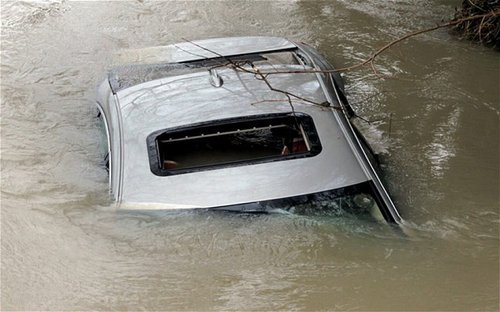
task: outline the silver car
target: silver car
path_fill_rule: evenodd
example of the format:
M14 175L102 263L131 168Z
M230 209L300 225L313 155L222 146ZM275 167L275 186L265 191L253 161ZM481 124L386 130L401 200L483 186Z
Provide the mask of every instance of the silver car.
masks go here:
M196 41L121 53L119 57L122 65L114 67L99 88L97 103L107 136L107 158L111 193L121 208L146 209L185 209L204 208L245 211L266 211L278 208L297 212L329 210L358 215L368 215L392 223L401 223L402 219L377 174L378 166L369 146L350 122L353 112L345 97L342 79L316 50L302 43L295 43L283 38L265 37L238 37Z

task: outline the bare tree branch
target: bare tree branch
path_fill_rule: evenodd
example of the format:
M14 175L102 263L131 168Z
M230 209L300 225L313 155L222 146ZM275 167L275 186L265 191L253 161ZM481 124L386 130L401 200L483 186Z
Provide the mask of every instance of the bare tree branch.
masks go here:
M376 76L380 76L380 75L374 66L375 59L382 53L393 46L411 37L443 28L454 26L461 23L469 21L499 16L500 14L500 9L488 13L452 20L445 23L438 24L435 26L420 30L409 33L392 41L375 51L370 57L359 63L351 66L329 70L318 70L314 69L296 70L274 71L260 73L270 75L274 74L297 73L329 73L350 71L367 65L371 66L372 70Z
M388 43L374 52L370 57L359 63L351 66L328 70L309 69L299 70L279 70L275 69L272 71L263 71L256 66L253 62L246 61L238 62L215 51L209 49L189 40L182 38L187 42L197 47L225 60L225 63L214 65L211 69L222 67L228 67L234 70L252 74L259 80L263 81L269 89L269 90L283 94L286 98L291 108L293 114L295 114L292 98L315 105L323 106L327 103L318 103L293 93L273 87L268 79L269 75L278 74L292 74L315 73L330 73L351 71L370 64L373 75L378 78L384 77L378 71L375 66L375 59L381 54L393 46L411 37L439 29L453 26L474 20L481 19L481 26L485 19L500 15L500 9L487 13L448 21L428 28L415 31L398 38ZM186 53L190 53L208 60L208 57L177 47ZM357 115L355 116L369 123L369 121ZM332 108L342 110L342 107L332 106ZM267 102L264 100L257 103Z

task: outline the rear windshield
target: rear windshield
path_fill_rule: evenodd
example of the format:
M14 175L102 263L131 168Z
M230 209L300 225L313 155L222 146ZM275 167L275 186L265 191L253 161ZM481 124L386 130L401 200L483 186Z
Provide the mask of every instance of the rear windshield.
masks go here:
M257 53L225 57L220 57L177 63L147 64L131 65L115 66L108 74L111 88L115 94L120 90L148 81L168 77L181 75L195 72L201 70L206 70L227 65L229 60L242 65L249 63L256 65L296 65L303 64L300 56L292 51L280 51L282 52L261 53Z
M177 128L158 131L148 136L148 145L151 171L157 175L170 175L202 170L207 170L230 166L234 166L314 156L321 152L321 145L311 117L304 114L280 114L223 120Z

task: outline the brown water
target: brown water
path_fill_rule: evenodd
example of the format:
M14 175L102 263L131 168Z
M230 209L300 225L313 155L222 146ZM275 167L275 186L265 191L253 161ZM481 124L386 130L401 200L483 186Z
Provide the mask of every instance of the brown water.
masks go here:
M101 167L93 105L94 89L109 63L109 54L120 49L168 44L187 39L241 35L263 35L284 36L313 44L339 66L354 64L388 41L411 30L429 26L451 15L459 0L421 1L336 0L301 2L292 1L252 2L19 2L1 1L1 310L452 310L499 310L499 53L456 39L443 30L408 40L379 57L378 70L395 78L372 80L363 78L370 70L347 73L347 91L359 114L375 122L362 128L382 155L386 176L397 204L413 235L405 238L383 225L325 215L303 216L282 214L246 215L203 212L126 213L115 210L107 195L107 174Z

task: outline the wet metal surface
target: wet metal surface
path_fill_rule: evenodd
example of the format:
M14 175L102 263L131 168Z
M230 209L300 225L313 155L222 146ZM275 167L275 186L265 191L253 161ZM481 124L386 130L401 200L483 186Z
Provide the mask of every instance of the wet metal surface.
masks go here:
M364 78L370 70L347 73L346 90L358 114L375 122L362 128L382 158L386 180L412 235L404 238L389 227L367 221L328 214L299 215L295 214L243 215L214 212L176 212L136 213L116 211L107 194L107 174L103 168L94 108L95 89L109 63L112 53L122 49L170 44L187 39L255 35L280 36L313 44L338 66L354 64L390 40L409 31L428 26L451 15L458 2L446 0L354 1L212 2L1 2L1 310L139 310L207 310L211 309L252 310L330 309L347 310L498 310L499 294L499 93L499 54L482 47L456 40L444 30L410 39L382 55L377 62L380 72L396 76L392 79L372 80Z

